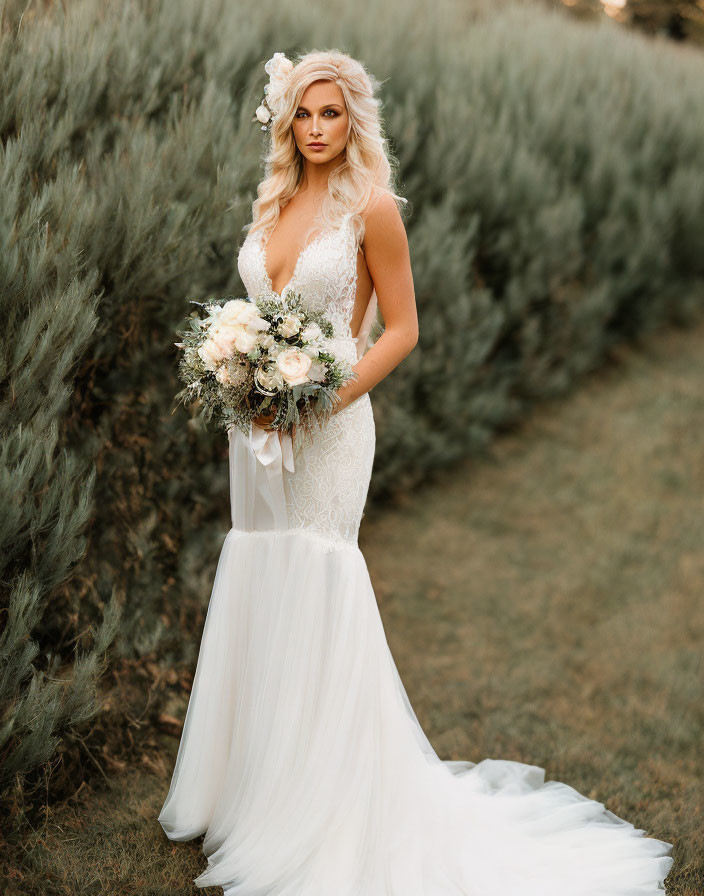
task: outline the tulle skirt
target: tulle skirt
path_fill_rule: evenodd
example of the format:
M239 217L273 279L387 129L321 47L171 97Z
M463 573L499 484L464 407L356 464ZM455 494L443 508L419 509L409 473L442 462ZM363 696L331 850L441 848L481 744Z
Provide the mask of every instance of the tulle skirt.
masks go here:
M541 767L488 757L479 763L439 760L417 721L389 650L364 557L355 543L341 544L309 530L243 531L233 527L225 538L217 569L172 783L158 819L169 838L183 841L201 835L209 866L194 880L198 887L222 885L225 896L569 896L656 896L672 864L671 844L651 837L566 784L546 779Z

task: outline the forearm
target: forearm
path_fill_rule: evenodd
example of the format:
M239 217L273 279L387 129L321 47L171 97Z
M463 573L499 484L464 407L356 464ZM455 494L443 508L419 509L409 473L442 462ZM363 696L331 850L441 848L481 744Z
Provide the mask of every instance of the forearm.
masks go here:
M417 334L398 329L387 329L357 363L353 368L358 378L350 380L336 392L343 402L336 406L336 411L341 410L365 393L369 391L395 369L417 344Z

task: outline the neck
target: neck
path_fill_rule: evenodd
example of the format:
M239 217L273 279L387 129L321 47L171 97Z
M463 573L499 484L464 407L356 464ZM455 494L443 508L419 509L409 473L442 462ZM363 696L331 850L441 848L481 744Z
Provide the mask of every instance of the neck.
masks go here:
M313 195L323 195L327 192L329 175L335 169L343 162L343 155L341 154L328 162L320 163L313 163L307 160L304 163L304 176L298 192L307 192Z

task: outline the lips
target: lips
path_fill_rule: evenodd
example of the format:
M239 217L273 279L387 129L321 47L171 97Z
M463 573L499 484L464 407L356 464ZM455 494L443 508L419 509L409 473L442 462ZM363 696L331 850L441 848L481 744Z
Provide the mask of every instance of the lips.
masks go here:
M327 145L323 143L317 143L313 142L315 143L309 143L308 146L313 147L323 147Z

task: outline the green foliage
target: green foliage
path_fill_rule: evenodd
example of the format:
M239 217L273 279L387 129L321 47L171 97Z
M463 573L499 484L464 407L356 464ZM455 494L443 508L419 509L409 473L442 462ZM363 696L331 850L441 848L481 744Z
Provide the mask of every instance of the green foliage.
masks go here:
M420 346L375 393L376 418L380 423L372 497L421 480L430 471L482 447L496 430L522 418L533 401L567 392L582 374L599 365L614 343L638 336L666 322L685 323L701 310L704 297L704 257L698 247L704 223L704 168L701 163L704 126L696 110L704 60L666 45L652 45L607 22L587 29L559 15L512 9L467 30L438 67L406 81L393 74L386 86L386 108L414 211L408 226L420 320Z
M702 309L704 263L699 244L704 219L702 158L704 126L698 113L703 60L636 39L608 24L588 29L537 8L495 8L493 16L475 17L460 0L445 0L431 21L419 0L365 10L354 4L261 3L247 8L222 2L81 0L40 12L23 4L4 4L0 38L0 284L4 339L0 349L1 621L0 740L6 786L44 764L64 731L80 725L100 708L97 688L104 658L193 663L214 565L229 519L227 441L171 407L178 385L177 327L187 312L187 296L243 294L235 260L261 173L262 133L251 121L265 81L263 63L274 53L337 46L359 57L384 84L383 113L413 212L407 222L420 320L420 344L374 392L378 454L369 498L378 499L485 445L496 431L522 417L532 401L569 390L581 374L599 364L612 344L670 321L685 322Z

